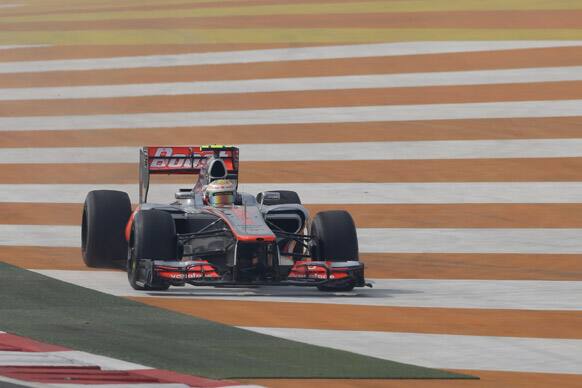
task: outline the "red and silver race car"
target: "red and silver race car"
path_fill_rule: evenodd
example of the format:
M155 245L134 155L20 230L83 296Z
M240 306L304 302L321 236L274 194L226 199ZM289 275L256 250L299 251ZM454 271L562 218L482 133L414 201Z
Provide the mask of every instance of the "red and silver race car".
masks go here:
M364 265L359 261L358 244L355 225L349 213L340 210L319 212L311 220L297 193L290 191L269 191L260 193L256 196L238 191L239 151L236 146L153 146L140 149L140 167L139 204L133 212L128 193L111 190L90 191L85 199L82 223L82 253L85 264L90 267L109 267L125 262L130 285L137 290L167 290L170 286L271 285L313 286L323 291L349 291L355 287L372 286L364 279ZM150 174L197 174L198 178L193 188L177 189L174 202L167 204L156 204L147 202Z

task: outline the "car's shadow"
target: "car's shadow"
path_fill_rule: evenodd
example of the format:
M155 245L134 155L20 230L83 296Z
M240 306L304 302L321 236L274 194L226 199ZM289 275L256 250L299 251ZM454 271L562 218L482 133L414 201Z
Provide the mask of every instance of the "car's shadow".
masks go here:
M396 298L400 295L424 293L423 291L390 289L368 288L358 288L349 292L323 292L311 287L265 287L234 287L230 288L222 287L218 288L200 287L186 287L182 288L174 287L162 292L156 291L149 291L146 295L160 297L176 297L183 298L187 297L196 298L285 298L293 299L296 298L308 300L311 299L332 299L336 298L349 299L354 298L377 299Z

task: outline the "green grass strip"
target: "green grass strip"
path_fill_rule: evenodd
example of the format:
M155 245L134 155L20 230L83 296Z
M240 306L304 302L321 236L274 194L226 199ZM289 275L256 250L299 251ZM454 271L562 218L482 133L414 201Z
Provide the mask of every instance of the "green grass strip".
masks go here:
M448 379L473 377L443 371L383 360L353 353L299 343L253 332L165 310L73 285L5 264L0 262L0 330L71 348L164 369L213 378L349 378Z

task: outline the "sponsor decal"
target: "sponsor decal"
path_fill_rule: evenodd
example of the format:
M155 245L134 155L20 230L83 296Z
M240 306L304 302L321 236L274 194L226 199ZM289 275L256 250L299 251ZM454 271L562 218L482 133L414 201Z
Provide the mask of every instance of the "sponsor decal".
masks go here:
M154 156L150 163L150 169L200 169L205 165L206 161L205 159L196 159L186 158L190 155L186 153L174 153L174 149L171 147L160 147L155 150ZM203 155L195 153L192 155L200 157ZM170 157L175 156L175 159Z
M159 273L160 277L171 279L184 279L185 275L181 273L167 272L161 272Z
M326 270L325 265L330 265L330 262L321 262L315 265L309 265L307 261L298 261L293 268L289 274L289 278L314 279L319 279L323 280L328 279ZM337 269L331 268L331 272L329 276L329 280L337 280L347 278L350 276L346 273L347 269L345 268Z
M149 164L149 170L191 169L201 169L206 165L207 161L206 156L213 155L216 153L212 148L205 150L201 147L158 147L149 149L148 153L151 160ZM228 159L236 156L231 150L223 150L218 152L218 158ZM231 161L225 160L228 169L232 169L232 165L228 164L236 162L233 160Z
M164 271L166 272L159 272L159 276L163 278L170 279L181 280L190 279L213 278L219 277L215 271L209 272L205 272L205 273L197 271L193 272L182 273L178 272L170 272Z

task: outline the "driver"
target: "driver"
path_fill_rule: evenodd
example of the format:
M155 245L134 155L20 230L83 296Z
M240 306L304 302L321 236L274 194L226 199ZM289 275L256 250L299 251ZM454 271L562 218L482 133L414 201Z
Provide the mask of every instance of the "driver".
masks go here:
M231 206L234 204L236 189L234 184L231 180L220 179L211 182L207 186L204 193L204 200L205 204L216 207Z

